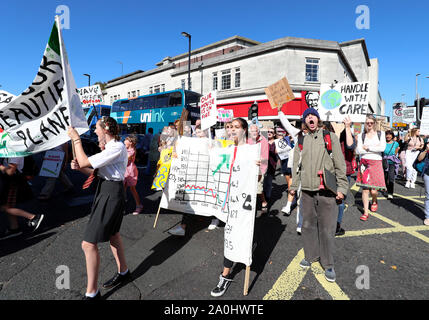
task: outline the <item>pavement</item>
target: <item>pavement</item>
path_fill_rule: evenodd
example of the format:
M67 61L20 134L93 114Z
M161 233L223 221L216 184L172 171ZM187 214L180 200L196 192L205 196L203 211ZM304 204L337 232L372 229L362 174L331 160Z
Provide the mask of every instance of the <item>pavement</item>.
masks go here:
M352 191L347 200L348 205L342 223L346 233L335 240L335 267L337 278L336 283L329 283L325 280L319 263L313 263L311 269L303 271L298 264L303 255L302 238L296 233L296 208L288 218L280 211L286 201L286 186L284 177L278 173L274 182L269 214L255 219L255 240L257 244L254 250L248 296L243 296L245 266L238 264L233 267L234 281L224 296L216 299L210 296L210 291L216 286L223 263L223 226L209 232L210 217L193 216L185 237L174 237L166 231L179 223L183 214L162 209L156 227L153 227L161 193L150 191L151 177L140 174L138 190L143 199L144 211L139 215L132 215L135 205L132 196L128 194L127 213L124 217L121 230L127 262L132 274L132 281L122 286L109 290L101 290L103 299L112 300L295 300L364 300L377 299L390 300L429 299L429 276L427 272L429 236L429 227L423 225L424 189L420 177L416 189L405 189L401 180L395 186L395 197L392 201L380 196L378 212L370 215L368 222L359 221L362 203L360 191L351 183ZM87 222L94 190L77 191L85 179L80 173L67 171L75 186L75 194L64 194L59 181L53 199L43 202L34 199L24 205L27 211L46 214L45 220L36 234L25 234L19 237L0 241L0 300L77 300L85 293L86 283L85 259L81 247L82 236ZM100 285L115 274L116 266L108 243L99 244L101 260L99 281ZM43 178L36 177L32 182L32 188L36 197L44 182ZM5 228L6 218L3 213L0 217L0 232Z

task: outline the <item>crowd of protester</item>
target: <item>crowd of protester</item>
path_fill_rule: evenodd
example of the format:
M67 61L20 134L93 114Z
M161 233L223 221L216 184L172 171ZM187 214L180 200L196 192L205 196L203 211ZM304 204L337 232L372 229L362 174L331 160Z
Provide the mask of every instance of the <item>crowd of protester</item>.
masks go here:
M149 168L155 168L162 150L176 146L179 136L202 138L214 137L218 146L226 147L246 144L261 144L261 157L257 163L259 169L257 192L260 208L258 216L270 214L270 207L273 203L273 181L278 173L283 174L288 193L281 197L283 214L288 217L296 207L296 232L302 236L305 257L300 263L301 268L309 268L313 262L319 261L325 270L325 278L332 283L336 278L333 255L334 237L344 235L346 231L341 225L351 181L355 177L357 186L362 188L363 211L360 220L367 221L372 213L378 210L378 196L381 191L389 199L393 199L395 180L404 179L406 188L414 188L419 173L423 178L426 192L424 225L429 225L429 160L427 139L420 137L419 128L414 128L404 135L399 135L390 130L386 131L376 130L377 121L374 116L368 115L360 133L353 132L353 124L350 118L344 118L342 131L336 133L331 123L321 121L317 109L309 108L304 111L300 124L291 123L282 112L278 112L280 123L267 127L239 118L225 124L224 135L220 137L202 128L199 120L195 124L176 122L164 128L160 134L154 134L150 127L144 138L143 147L147 162L146 177L152 179ZM94 203L82 245L87 265L88 281L85 299L98 299L100 295L97 284L99 265L97 243L109 241L118 267L118 273L103 286L110 288L129 279L130 272L126 265L123 246L119 232L125 208L126 192L129 188L135 203L134 215L142 214L144 208L137 188L139 173L135 162L137 150L137 139L133 134L120 141L117 123L111 117L103 117L95 126L101 152L94 155L85 155L79 135L75 130L69 128L69 135L76 153L70 167L90 176L88 186L95 175L99 180ZM0 209L8 215L8 227L3 239L22 233L16 217L24 217L31 232L36 231L46 216L42 214L33 214L17 207L30 196L28 181L23 173L24 157L0 159ZM218 285L212 290L211 295L217 297L224 294L232 280L230 276L233 261L224 258L223 270L220 275ZM56 148L66 154L59 176L66 192L76 192L64 169L68 165L67 145ZM175 236L184 236L190 222L189 215L183 213L181 222L167 232ZM37 198L41 201L50 201L57 178L49 178ZM212 216L208 230L215 230L221 222ZM287 146L281 157L275 144L280 141Z

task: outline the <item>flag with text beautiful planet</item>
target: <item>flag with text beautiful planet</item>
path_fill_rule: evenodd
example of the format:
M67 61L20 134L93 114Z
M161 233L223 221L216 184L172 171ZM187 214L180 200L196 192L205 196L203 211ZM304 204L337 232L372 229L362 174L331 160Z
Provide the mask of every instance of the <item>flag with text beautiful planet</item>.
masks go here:
M67 134L68 126L74 126L80 135L89 129L83 112L63 41L61 31L57 26L60 26L59 19L57 16L37 74L31 85L17 97L6 105L0 107L1 114L0 121L0 128L3 132L0 137L0 157L10 157L23 156L49 150L70 140Z

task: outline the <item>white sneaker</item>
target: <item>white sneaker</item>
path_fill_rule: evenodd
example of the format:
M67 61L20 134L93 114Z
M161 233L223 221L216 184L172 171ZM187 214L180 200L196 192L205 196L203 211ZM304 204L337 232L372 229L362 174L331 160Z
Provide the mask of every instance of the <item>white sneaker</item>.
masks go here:
M388 194L387 199L393 199L393 195L392 194Z
M168 233L172 235L179 236L184 236L185 234L185 229L183 229L181 225L177 225L175 228L168 230Z
M219 223L219 221L216 217L215 219L212 219L211 223L208 227L208 230L212 230L216 229Z
M411 188L415 189L415 183L411 183L410 186Z
M291 214L291 210L290 206L288 207L287 205L285 206L280 210L286 215L289 216Z
M405 185L405 188L410 188L410 184L411 185L410 181L407 181Z
M299 227L298 226L296 230L299 235L301 235L301 228Z
M428 218L424 220L424 225L429 226L429 218Z

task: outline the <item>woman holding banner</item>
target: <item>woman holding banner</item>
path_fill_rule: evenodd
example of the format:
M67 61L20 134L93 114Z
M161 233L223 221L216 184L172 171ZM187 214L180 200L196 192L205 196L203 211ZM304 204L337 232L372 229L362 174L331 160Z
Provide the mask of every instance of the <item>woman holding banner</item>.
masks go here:
M119 231L121 226L125 205L124 177L128 161L128 154L124 144L120 140L118 135L119 129L117 123L113 118L104 116L97 121L95 133L100 141L106 140L105 149L99 153L89 157L85 154L78 132L73 128L69 127L68 134L72 141L75 151L75 158L71 164L72 169L81 171L91 177L84 183L84 188L88 186L94 178L98 178L98 183L89 219L82 243L82 248L86 257L87 279L87 289L83 300L93 300L102 298L98 289L98 277L100 262L100 256L97 243L110 241L110 246L117 265L118 272L102 286L107 289L112 288L130 279L130 272L126 264L123 245Z
M211 292L211 296L215 297L219 297L223 295L226 291L233 280L230 275L231 270L234 262L224 257L224 263L223 272L219 276L219 281L217 285ZM231 128L231 138L234 142L234 146L245 145L247 140L248 134L248 124L243 118L237 118L232 121ZM256 164L260 167L260 160L258 160Z

